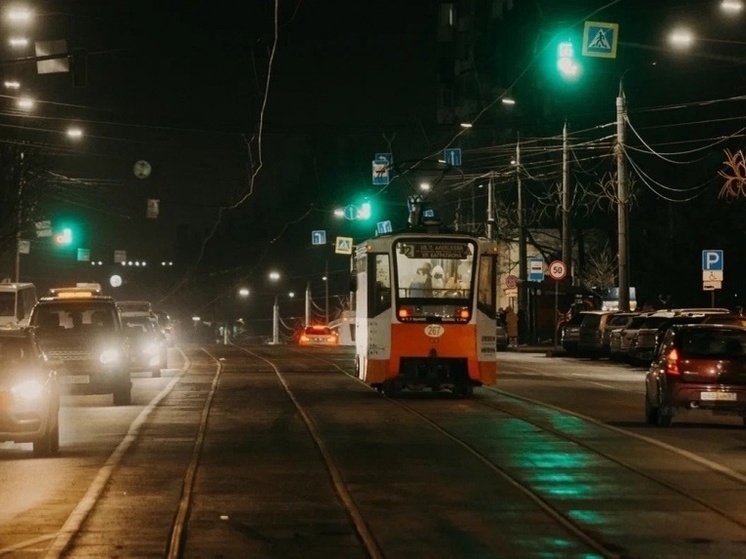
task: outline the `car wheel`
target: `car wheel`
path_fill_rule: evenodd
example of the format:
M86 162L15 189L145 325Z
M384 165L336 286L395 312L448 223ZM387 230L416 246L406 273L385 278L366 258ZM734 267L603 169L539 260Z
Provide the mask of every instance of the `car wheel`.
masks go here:
M54 427L48 426L46 432L37 439L33 441L33 454L37 457L45 457L51 455L53 452Z
M662 395L659 389L657 401L658 402L657 415L657 425L660 427L667 427L671 425L672 421L672 413L669 409L667 414L663 411L668 407L664 405Z
M645 396L645 420L646 424L651 425L658 425L658 408L650 404L649 398L647 394Z
M113 404L116 406L123 406L131 404L131 386L128 382L127 385L118 387L114 389L113 396Z

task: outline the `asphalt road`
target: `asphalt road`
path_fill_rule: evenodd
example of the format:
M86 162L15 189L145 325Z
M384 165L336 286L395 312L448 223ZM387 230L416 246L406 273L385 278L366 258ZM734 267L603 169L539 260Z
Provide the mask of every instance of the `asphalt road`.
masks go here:
M385 398L353 377L352 349L217 346L171 349L171 368L158 380L134 373L133 406L112 407L108 397L64 397L61 419L61 453L55 458L33 459L28 445L0 444L0 557L392 557L746 557L746 435L740 418L693 412L665 429L643 424L643 370L601 361L548 357L538 353L498 353L499 375L497 386L477 389L473 399L458 399L447 393L410 393L396 400Z

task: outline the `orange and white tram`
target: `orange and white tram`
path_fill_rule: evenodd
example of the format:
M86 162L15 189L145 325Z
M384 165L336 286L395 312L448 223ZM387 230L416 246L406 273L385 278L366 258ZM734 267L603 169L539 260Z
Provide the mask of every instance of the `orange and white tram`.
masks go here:
M387 234L364 241L356 247L353 272L356 307L356 372L363 381L388 395L396 395L400 390L448 389L461 396L470 396L475 386L495 384L496 378L496 283L497 245L495 241L466 234L408 230L404 233Z

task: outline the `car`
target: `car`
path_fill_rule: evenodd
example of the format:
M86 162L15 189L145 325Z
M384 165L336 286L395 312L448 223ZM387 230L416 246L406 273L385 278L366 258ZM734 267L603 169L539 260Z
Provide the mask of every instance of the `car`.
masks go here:
M147 315L123 315L122 320L129 343L128 351L130 359L130 368L132 372L148 370L154 378L161 376L161 369L168 367L168 343L166 338L155 319Z
M615 361L622 361L629 362L630 358L630 351L635 347L637 335L639 329L651 313L647 312L634 317L627 326L622 329L618 334L613 333L610 342L610 358Z
M562 328L561 335L561 344L565 352L569 355L577 355L578 351L579 335L579 328L588 311L580 311L567 321Z
M703 410L718 414L734 414L746 419L746 327L712 324L684 324L672 326L666 331L656 354L646 374L645 383L645 423L660 426L669 426L676 415L693 410Z
M300 335L298 341L299 345L338 345L338 337L330 328L324 325L313 325L305 327Z
M676 309L656 312L650 315L640 327L637 333L636 343L629 351L629 362L633 364L648 366L659 344L663 334L667 328L675 324L696 323L702 322L707 316L712 315L727 313L726 309Z
M98 290L81 287L55 290L55 296L41 297L34 307L30 319L30 325L36 328L36 334L40 347L49 360L59 362L61 366L57 370L60 391L67 394L112 394L114 406L130 405L132 383L130 378L128 346L118 307L112 297L99 294Z
M704 324L715 324L734 325L746 327L746 316L734 313L723 313L719 314L715 314L707 315L702 322Z
M617 360L621 335L623 329L630 325L635 318L641 314L637 312L616 312L608 321L607 325L603 332L602 345L606 356L613 360Z
M608 346L604 346L604 333L610 321L616 313L612 311L595 310L586 312L578 330L578 354L585 357L589 357L596 359L608 355Z
M46 456L56 453L59 448L59 418L60 398L57 376L53 363L47 360L40 348L33 328L1 328L0 333L0 441L12 441L18 443L32 443L33 455L38 456Z

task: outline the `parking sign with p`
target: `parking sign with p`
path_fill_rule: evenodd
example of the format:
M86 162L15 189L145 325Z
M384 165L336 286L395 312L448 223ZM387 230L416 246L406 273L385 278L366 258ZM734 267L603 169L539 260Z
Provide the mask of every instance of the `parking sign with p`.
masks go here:
M723 250L702 250L702 271L723 271L724 267L724 261Z

